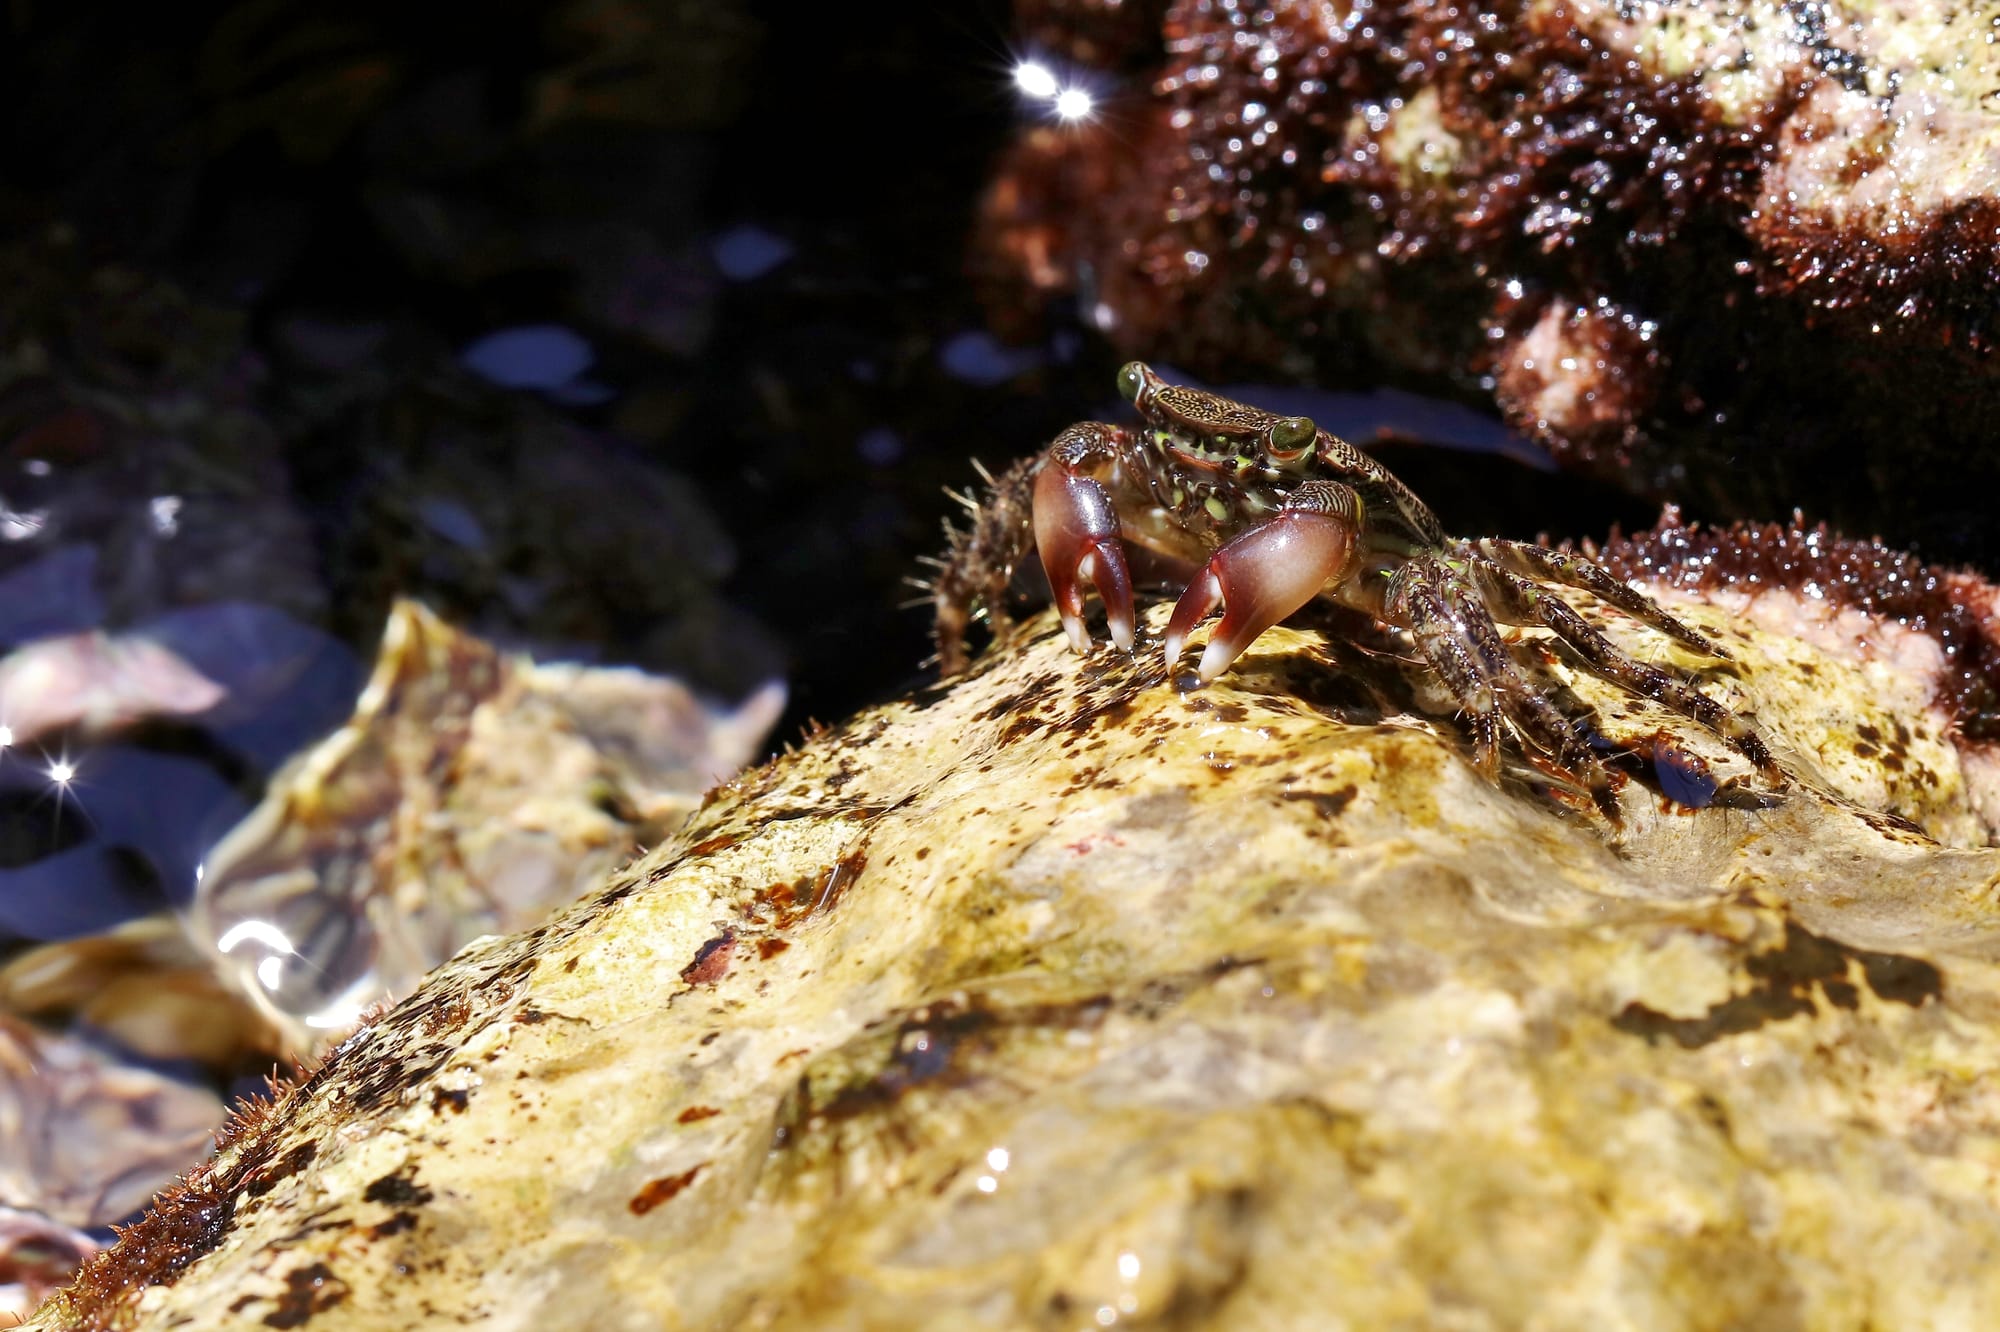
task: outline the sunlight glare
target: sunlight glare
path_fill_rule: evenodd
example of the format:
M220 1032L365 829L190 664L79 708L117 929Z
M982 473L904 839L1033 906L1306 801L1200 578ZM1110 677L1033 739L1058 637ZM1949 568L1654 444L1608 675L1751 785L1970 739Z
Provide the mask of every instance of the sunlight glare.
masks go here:
M1030 59L1019 62L1014 68L1013 75L1015 86L1025 96L1038 100L1047 100L1057 98L1061 90L1054 74L1047 66Z
M278 927L268 922L254 919L240 922L230 927L216 942L216 949L226 955L245 942L255 942L282 953L292 954L295 950L288 936Z
M1054 110L1059 119L1067 123L1073 123L1090 118L1094 110L1094 99L1088 91L1077 87L1071 87L1059 91L1054 100Z

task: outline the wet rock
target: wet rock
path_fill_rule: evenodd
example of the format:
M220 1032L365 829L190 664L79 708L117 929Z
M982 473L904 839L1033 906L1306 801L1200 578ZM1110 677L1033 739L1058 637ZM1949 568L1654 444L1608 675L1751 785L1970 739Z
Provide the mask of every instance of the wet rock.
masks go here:
M17 1321L24 1320L50 1291L68 1283L78 1267L102 1246L80 1232L58 1226L33 1213L0 1207L0 1314L10 1315Z
M529 933L474 942L277 1100L32 1320L32 1328L577 1326L698 1328L1211 1326L1946 1327L1998 1303L2000 1103L1988 1092L2000 1005L2000 867L1985 745L1960 730L1938 655L1833 614L1806 635L1663 578L1648 589L1734 654L1731 668L1696 661L1615 616L1592 616L1639 653L1702 674L1705 690L1756 718L1791 777L1773 792L1714 737L1580 675L1530 634L1523 650L1589 708L1625 776L1616 822L1566 809L1525 762L1481 780L1447 702L1400 664L1311 626L1274 631L1215 686L1187 693L1162 678L1155 607L1139 658L1070 655L1050 616L1032 621L960 680L863 715L717 791L676 839L612 875L603 891Z
M326 606L308 522L296 506L281 440L257 400L265 365L245 344L241 313L195 301L174 284L130 268L98 265L72 233L56 228L45 237L0 245L0 283L11 295L0 315L0 577L17 578L0 619L0 640L12 643L109 624L120 626L179 607L225 601L266 603L310 623Z
M981 249L997 315L1019 329L1025 306L1068 295L1121 347L1215 379L1290 378L1342 386L1388 376L1494 402L1512 425L1568 461L1717 516L1773 517L1792 508L1953 558L2000 559L1979 500L2000 478L1989 442L2000 419L2000 380L1992 361L2000 326L2000 116L1986 14L1940 5L1491 2L1364 0L1348 5L1207 0L1170 4L1146 43L1131 31L1144 6L1041 0L1023 18L1042 47L1092 64L1075 78L1100 94L1102 123L1030 128L1002 162L984 205Z
M154 1070L195 1065L216 1090L320 1052L365 1005L401 998L427 970L477 933L528 926L684 821L702 791L753 755L783 704L783 688L770 683L737 709L709 707L677 682L636 671L515 659L404 602L384 636L384 654L351 723L288 767L262 806L210 852L193 911L152 914L111 930L30 948L0 965L0 1212L17 1207L43 1230L0 1231L0 1312L16 1267L21 1302L61 1283L93 1247L56 1244L62 1226L115 1223L206 1155L225 1108L212 1089L180 1083ZM77 883L45 896L72 909ZM20 907L0 894L0 921Z
M299 319L280 331L287 435L298 441L302 486L329 501L340 519L327 534L329 575L345 596L337 618L350 641L370 641L396 597L416 596L483 636L542 652L637 663L719 691L778 673L782 656L768 632L718 594L738 554L704 494L629 438L586 427L523 392L510 392L452 363L447 349L426 331L406 325L350 326ZM368 460L357 480L355 454Z
M0 1209L33 1212L62 1227L100 1227L125 1218L205 1154L225 1110L220 1099L209 1091L127 1063L87 1041L40 1031L0 1014Z
M36 1023L45 1030L83 1032L138 1059L163 1064L199 1064L221 1085L236 1075L267 1073L287 1054L289 1039L283 1028L218 971L213 954L188 935L178 913L162 913L129 921L109 931L31 948L12 957L0 969L0 1010Z
M405 995L421 975L478 935L527 927L681 825L704 791L751 759L783 706L783 686L770 682L735 709L709 706L678 681L633 670L533 662L452 627L415 602L402 601L392 611L378 660L350 721L281 770L260 805L211 850L188 917L192 933L301 1054L315 1050L370 1005Z
M150 716L195 714L206 711L224 698L223 689L166 648L142 636L85 632L38 640L0 656L0 716L8 719L0 744L24 744L46 732L75 725L95 734Z

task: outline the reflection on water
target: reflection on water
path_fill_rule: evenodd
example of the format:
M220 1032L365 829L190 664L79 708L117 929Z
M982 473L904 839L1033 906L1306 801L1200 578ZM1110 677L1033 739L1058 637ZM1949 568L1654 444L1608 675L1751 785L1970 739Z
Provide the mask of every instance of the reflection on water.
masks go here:
M281 927L264 920L245 920L228 927L216 942L216 951L228 958L247 945L257 949L251 971L260 999L316 1033L349 1029L371 1003L396 997L374 973L372 958L353 955L359 934L352 917L332 908L313 912L302 937L305 946L301 949ZM313 882L304 882L300 901L311 901ZM347 985L336 989L331 977L353 977Z

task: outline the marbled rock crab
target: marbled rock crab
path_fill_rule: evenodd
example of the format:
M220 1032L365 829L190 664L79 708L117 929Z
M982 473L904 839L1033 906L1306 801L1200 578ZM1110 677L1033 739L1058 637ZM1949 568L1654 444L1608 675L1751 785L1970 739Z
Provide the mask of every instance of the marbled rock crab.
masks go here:
M1279 415L1168 381L1136 361L1119 371L1118 386L1143 419L1143 429L1089 421L1069 427L1043 452L990 479L970 529L955 531L931 588L940 661L947 676L964 668L966 625L980 615L1003 618L1009 583L1031 546L1039 551L1064 629L1077 652L1091 646L1083 616L1086 584L1102 599L1111 642L1129 652L1135 644L1134 584L1125 549L1128 542L1175 571L1193 571L1168 621L1162 646L1170 675L1192 630L1219 605L1224 613L1196 668L1202 684L1220 675L1267 629L1318 599L1361 612L1408 642L1441 680L1468 720L1475 764L1489 779L1498 779L1503 729L1518 736L1527 761L1552 776L1581 784L1608 813L1610 778L1583 729L1517 661L1499 624L1548 629L1600 677L1711 729L1775 782L1781 774L1772 755L1751 724L1678 677L1627 655L1550 588L1576 588L1699 653L1723 660L1722 650L1649 599L1581 555L1512 540L1450 537L1432 511L1379 462L1303 417Z

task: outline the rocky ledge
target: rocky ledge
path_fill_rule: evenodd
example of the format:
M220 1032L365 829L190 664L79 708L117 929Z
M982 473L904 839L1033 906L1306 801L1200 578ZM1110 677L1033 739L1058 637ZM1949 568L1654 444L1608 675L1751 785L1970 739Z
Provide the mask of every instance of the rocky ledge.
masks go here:
M1969 1326L2000 1303L2000 1129L2000 860L1984 743L1963 736L1938 640L1805 587L1718 588L1661 576L1651 586L1735 658L1722 669L1612 616L1596 617L1635 651L1701 674L1707 691L1756 719L1791 775L1774 791L1714 738L1539 656L1625 755L1617 821L1572 809L1526 764L1490 785L1468 764L1458 725L1420 679L1315 627L1274 631L1218 684L1185 691L1157 667L1158 610L1139 658L1070 655L1049 618L1032 621L960 681L862 715L714 793L684 832L539 929L477 941L233 1132L216 1157L40 1310L31 1328L396 1328L1259 1327L1824 1328ZM1963 627L1992 639L1991 588Z

